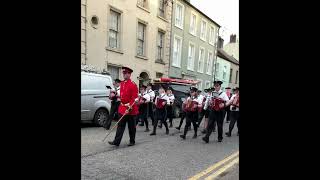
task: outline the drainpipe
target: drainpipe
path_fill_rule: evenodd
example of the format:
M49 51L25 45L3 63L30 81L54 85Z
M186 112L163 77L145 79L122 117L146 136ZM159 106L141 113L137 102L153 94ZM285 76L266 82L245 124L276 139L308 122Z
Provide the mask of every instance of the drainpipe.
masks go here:
M215 61L214 65L215 63L214 70L214 80L215 82L216 72L217 58L218 48L219 34L220 27L218 30L218 35L216 39L216 44L215 57Z
M171 60L170 62L172 53L171 51L172 49L170 47L173 47L172 39L173 33L173 25L172 27L173 21L173 12L174 0L171 0L171 5L172 3L171 9L172 7L171 11L171 15L170 30L171 30L170 33L170 40L169 53L169 58L168 62L169 60L168 73L168 78L170 74Z

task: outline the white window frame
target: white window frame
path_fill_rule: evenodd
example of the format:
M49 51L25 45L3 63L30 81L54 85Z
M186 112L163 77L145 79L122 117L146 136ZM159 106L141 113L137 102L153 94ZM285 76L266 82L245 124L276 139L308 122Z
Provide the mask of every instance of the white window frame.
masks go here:
M196 72L203 73L204 72L204 68L205 54L205 48L200 46L199 48L199 52L198 65L198 71ZM201 58L201 52L200 54L201 50L202 48L203 50L203 59L202 62L200 56ZM202 66L199 66L199 64L200 60L202 63Z
M143 21L139 19L138 18L137 22L136 43L136 55L140 57L147 57L147 33L148 23ZM138 54L138 49L139 33L139 23L140 23L145 26L144 32L143 47L143 54L141 55Z
M196 80L200 82L195 86L198 88L198 90L202 90L202 86L203 80L202 79L198 79Z
M215 67L215 77L218 78L220 77L219 73L220 67L219 68L220 64L219 62L216 62Z
M208 49L207 63L206 74L210 75L211 76L212 75L212 71L213 57L213 52L209 50ZM209 57L210 52L212 55L212 59L209 59L210 55ZM208 66L208 62L209 60L209 64Z
M211 88L210 87L210 81L206 80L205 83L205 89ZM207 85L208 83L208 87Z
M215 29L213 25L210 25L209 30L209 44L214 46L214 41L215 37L214 39L215 33ZM211 35L212 33L213 37ZM212 31L213 29L213 33Z
M208 23L205 19L202 18L200 28L200 38L201 40L206 41L207 37L206 39L207 35L207 31ZM205 33L204 31L204 37L202 37L203 31L202 25L204 21L206 25L204 29Z
M190 41L189 40L188 52L187 65L187 69L191 71L194 71L195 57L196 50L195 43L194 43ZM190 68L189 64L189 60L190 50L190 45L193 45L194 50L192 60L191 59L192 63L191 61L192 66Z
M225 65L223 66L223 70L222 79L225 80L226 80L227 76L227 66ZM225 75L225 76L224 77L224 75Z
M165 40L166 32L164 30L160 29L159 28L157 32L157 36L156 51L156 62L164 62L164 54L165 46L164 48L165 44ZM161 54L161 59L159 59L158 54L159 40L160 40L159 37L159 33L163 33L163 37L162 46L161 51L162 49Z
M181 64L182 52L182 44L183 38L177 35L174 35L173 47L172 60L173 58L172 63L172 66L175 67L181 68ZM174 47L175 43L175 39L180 39L180 53L179 51L177 62L174 61L173 56L174 58L174 49L175 49Z
M110 6L108 10L108 22L107 29L108 27L107 36L107 48L117 50L121 50L122 48L122 27L123 17L123 13L122 11L111 6ZM118 35L117 42L117 47L114 48L110 46L110 36L111 20L111 11L115 11L113 12L121 14L119 16L119 24L118 22L119 27L118 32L117 31Z
M190 20L189 33L194 36L196 37L197 35L197 14L192 11L191 10L190 16ZM194 32L191 31L192 20L193 14L195 17L195 21Z
M175 26L183 30L184 22L184 9L185 9L183 4L177 1L176 3L175 12ZM181 22L180 20L181 24L178 24L176 20L177 18L177 10L178 6L181 6L182 7L181 12L182 10L181 15Z

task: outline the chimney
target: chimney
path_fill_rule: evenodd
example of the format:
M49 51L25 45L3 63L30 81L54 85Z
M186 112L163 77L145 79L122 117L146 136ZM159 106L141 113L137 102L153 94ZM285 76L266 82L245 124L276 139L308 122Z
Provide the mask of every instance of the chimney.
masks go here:
M230 37L230 43L236 43L236 34L231 34Z
M219 36L218 39L218 49L222 49L223 47L224 40Z

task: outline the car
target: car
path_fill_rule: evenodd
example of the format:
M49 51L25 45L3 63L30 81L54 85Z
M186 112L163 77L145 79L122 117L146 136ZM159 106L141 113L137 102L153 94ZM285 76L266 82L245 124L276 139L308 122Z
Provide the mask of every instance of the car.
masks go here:
M185 98L189 95L189 91L191 86L195 86L197 83L197 81L187 80L182 80L167 78L162 78L154 80L152 88L155 92L156 95L158 95L158 91L160 87L161 86L165 88L166 89L170 88L171 89L174 96L175 96L175 100L173 106L173 113L175 118L177 118L181 116L182 112L182 103Z
M81 122L89 122L93 123L98 126L103 126L104 122L108 118L111 106L111 101L109 98L110 88L113 88L112 77L108 74L101 74L81 71Z

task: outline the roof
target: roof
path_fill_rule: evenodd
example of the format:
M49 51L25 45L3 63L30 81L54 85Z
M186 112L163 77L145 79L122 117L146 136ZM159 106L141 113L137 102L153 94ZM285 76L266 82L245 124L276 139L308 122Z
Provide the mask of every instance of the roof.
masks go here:
M237 60L233 57L227 54L224 50L219 48L218 50L218 54L217 52L218 57L220 57L232 63L239 65L239 61Z
M182 1L190 6L196 10L201 14L207 18L212 22L218 26L220 29L221 26L209 17L197 8L194 6L189 2L185 0L180 0Z

